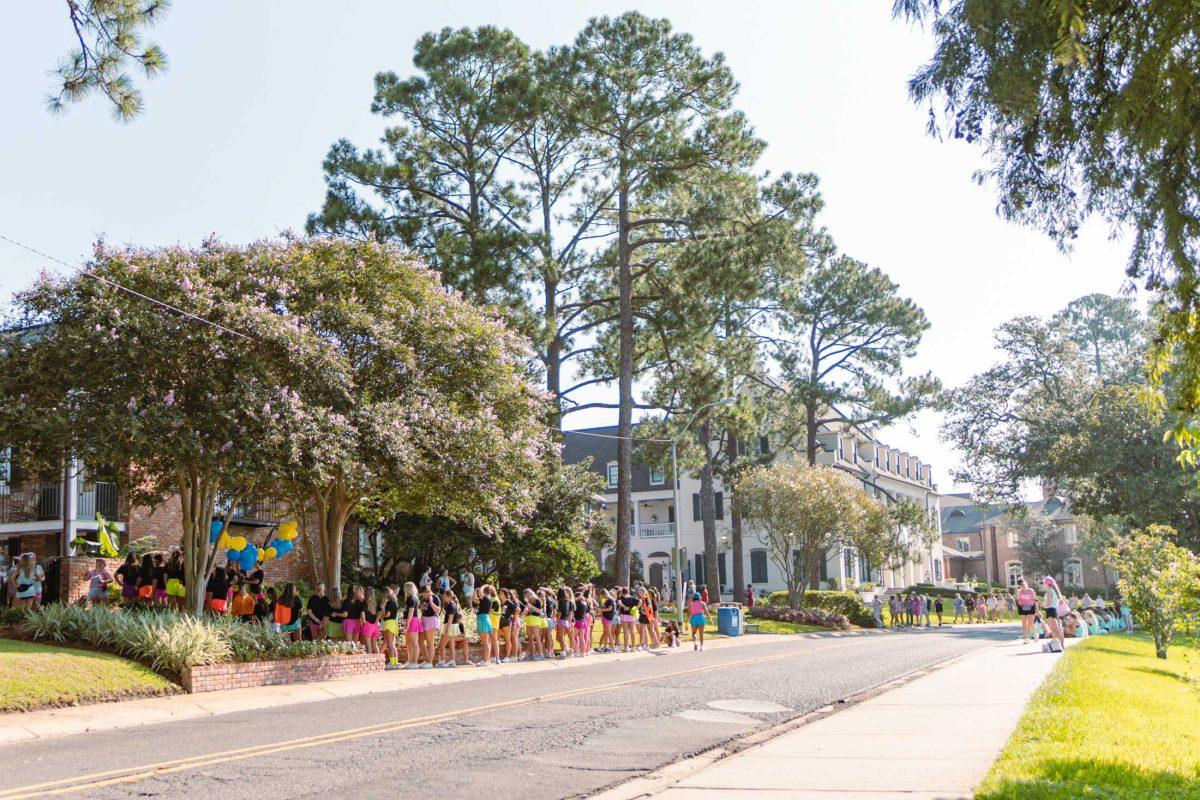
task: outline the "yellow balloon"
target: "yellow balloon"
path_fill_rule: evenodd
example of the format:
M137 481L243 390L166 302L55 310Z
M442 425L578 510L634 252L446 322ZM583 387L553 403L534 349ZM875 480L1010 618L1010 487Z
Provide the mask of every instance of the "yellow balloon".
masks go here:
M268 547L265 551L266 560L272 560L277 557L277 553L276 548L272 547Z
M216 549L219 551L223 550L236 549L233 545L233 537L223 530L217 542Z
M238 536L231 539L230 549L241 551L245 549L247 545L247 539L243 536Z
M275 536L282 540L292 540L298 535L298 525L296 521L289 521L281 524Z

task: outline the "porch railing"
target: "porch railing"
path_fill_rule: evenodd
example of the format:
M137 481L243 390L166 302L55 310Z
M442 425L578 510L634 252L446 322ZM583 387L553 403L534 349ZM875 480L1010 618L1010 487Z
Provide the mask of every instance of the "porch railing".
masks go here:
M658 522L656 523L644 523L639 526L640 538L651 538L670 537L674 535L674 522Z
M59 519L61 515L61 484L47 482L4 486L0 492L0 524L28 522Z
M110 521L118 518L119 512L118 492L116 484L108 482L81 483L77 496L77 509L76 518L80 520L94 520L98 512Z

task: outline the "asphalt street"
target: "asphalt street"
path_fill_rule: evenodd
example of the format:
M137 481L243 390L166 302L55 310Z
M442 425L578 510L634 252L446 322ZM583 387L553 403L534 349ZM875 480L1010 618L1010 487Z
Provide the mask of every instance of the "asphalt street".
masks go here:
M0 748L0 800L48 796L103 798L151 797L246 798L475 797L563 798L587 794L639 775L752 730L778 724L921 667L1013 637L1012 626L963 627L830 638L760 636L761 642L706 652L613 661L599 656L583 667L353 697L9 745Z

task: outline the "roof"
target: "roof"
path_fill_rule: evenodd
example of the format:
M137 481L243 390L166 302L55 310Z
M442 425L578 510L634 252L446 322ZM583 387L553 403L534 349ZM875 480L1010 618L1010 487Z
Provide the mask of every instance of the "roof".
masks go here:
M973 550L963 551L943 545L943 556L946 558L965 560L982 558L984 554L982 550Z
M972 505L953 505L941 508L942 535L978 533L982 522L989 524L999 524L1009 513L1011 506L984 506ZM1068 500L1059 496L1053 496L1047 499L1029 502L1021 504L1031 513L1040 513L1054 521L1064 521L1072 518Z
M563 430L563 462L569 464L577 464L591 458L590 471L602 476L607 488L607 464L617 461L617 426L600 427L574 430ZM632 492L638 492L658 490L671 487L669 481L651 485L650 480L650 466L637 458L636 449L633 461Z

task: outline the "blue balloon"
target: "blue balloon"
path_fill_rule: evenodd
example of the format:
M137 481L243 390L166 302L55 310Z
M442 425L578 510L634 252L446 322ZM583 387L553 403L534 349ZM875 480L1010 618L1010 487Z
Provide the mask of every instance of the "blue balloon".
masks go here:
M210 543L216 543L220 537L223 527L223 522L214 519L210 524Z
M272 545L276 548L277 556L282 556L287 554L293 547L292 541L288 540L278 540Z
M241 562L243 569L248 570L252 570L255 566L257 562L257 548L253 545L248 545L242 553Z
M228 562L232 563L239 562L242 556L242 551L241 551L231 549L227 551L227 556Z

